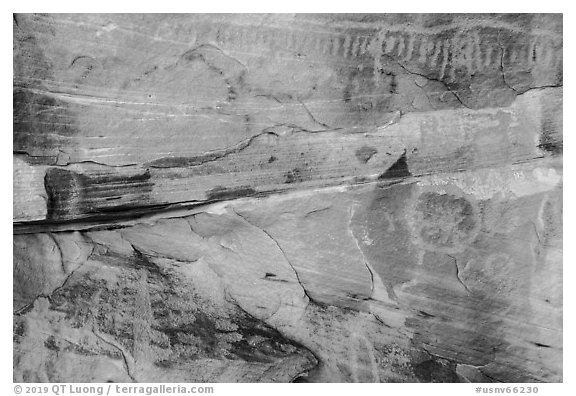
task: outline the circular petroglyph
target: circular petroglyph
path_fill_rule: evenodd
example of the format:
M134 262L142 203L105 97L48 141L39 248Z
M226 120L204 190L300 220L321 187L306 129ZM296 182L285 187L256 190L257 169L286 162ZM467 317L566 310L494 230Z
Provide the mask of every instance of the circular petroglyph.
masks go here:
M412 206L409 220L416 243L428 249L449 253L453 253L463 250L466 246L477 234L479 227L479 220L478 211L472 201L455 189L443 190L436 191L425 191L418 195Z
M473 259L465 266L461 273L462 279L474 290L502 298L518 289L522 282L517 265L512 256L506 253L497 252L486 256Z

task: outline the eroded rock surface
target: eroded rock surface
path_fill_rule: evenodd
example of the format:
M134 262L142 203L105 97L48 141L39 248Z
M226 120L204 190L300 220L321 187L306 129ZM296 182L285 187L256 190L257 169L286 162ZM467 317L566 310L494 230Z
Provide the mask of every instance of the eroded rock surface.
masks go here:
M562 16L550 15L18 15L14 16L14 380L35 382L562 382Z

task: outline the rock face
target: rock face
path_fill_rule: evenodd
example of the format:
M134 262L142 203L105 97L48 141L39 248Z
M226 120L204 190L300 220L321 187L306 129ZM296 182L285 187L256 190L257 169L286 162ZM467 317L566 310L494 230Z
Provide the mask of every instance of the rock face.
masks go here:
M562 382L562 15L346 15L38 15L14 14L14 381L39 382Z

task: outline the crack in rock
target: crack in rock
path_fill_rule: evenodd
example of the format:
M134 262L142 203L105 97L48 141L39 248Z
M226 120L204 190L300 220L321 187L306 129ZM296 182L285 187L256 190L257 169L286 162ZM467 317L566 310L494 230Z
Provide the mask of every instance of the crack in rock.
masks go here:
M469 294L473 294L467 286L463 281L460 276L460 271L458 266L457 259L453 256L448 254L447 256L451 258L454 262L456 273L456 277L459 282L465 289Z
M72 161L68 160L64 163L59 163L60 154L54 155L33 155L24 150L13 150L13 155L20 156L24 156L31 159L50 159L54 161L54 163L50 163L49 166L62 167L67 167L71 165L84 164L92 164L106 167L115 168L121 168L138 166L138 163L133 163L117 165L113 165L100 162L94 160L90 160ZM69 156L68 154L60 150L60 153L63 153Z
M314 360L313 366L293 376L289 383L296 382L296 380L303 377L307 377L312 370L317 369L323 364L319 356L313 351L305 345L299 342L294 340L278 328L271 326L270 327L276 331L287 340L297 346L302 348L310 354L311 354ZM261 320L250 313L244 309L232 295L226 290L225 292L227 300L228 300L232 303L241 311L246 315L256 321L261 323ZM246 219L234 211L239 217L243 218L245 222L252 226L256 228L260 228L247 221Z
M300 100L297 101L303 106L303 107L312 120L316 123L320 125L329 130L334 129L334 128L328 125L317 120L316 118L309 109L305 103ZM314 132L318 132L320 131L316 131Z
M353 232L351 227L352 225L352 220L354 213L354 208L355 207L351 206L349 212L348 231L352 238L362 257L364 264L368 271L370 275L371 285L371 290L369 298L372 298L374 291L374 275L373 271L368 262L360 246L358 241Z
M299 274L293 265L288 258L285 252L281 246L275 238L268 232L263 228L259 227L246 219L247 218L237 212L232 207L232 211L239 217L243 219L247 224L260 230L272 240L278 248L282 254L286 261L293 271L295 275L297 281L301 287L303 291L305 296L307 297L309 301L318 304L320 304L312 298L309 294L300 278Z
M410 70L404 65L400 62L389 55L383 55L390 59L394 62L405 71L409 74L421 77L427 80L441 83L445 87L447 91L451 93L463 107L473 110L469 106L464 103L459 96L456 91L451 89L446 82L440 79L431 77L421 73L415 72Z
M504 68L505 47L502 44L500 40L500 35L498 35L498 44L500 48L500 65L499 65L502 76L502 79L505 86L515 92L516 96L519 96L533 90L539 90L549 88L560 88L564 86L561 84L552 84L533 87L530 87L523 91L520 91L510 85L506 79L506 74Z
M92 333L100 340L105 343L115 348L121 353L126 371L127 375L135 382L140 382L135 378L134 371L134 367L135 363L133 358L128 351L127 351L119 344L113 340L110 339L102 334L96 329L94 324L92 329Z
M24 306L13 312L13 314L19 316L27 313L33 308L35 304L40 298L44 298L51 301L53 295L60 290L65 287L70 279L77 271L81 269L90 258L95 248L94 244L91 251L88 255L85 261L81 263L78 267L73 270L68 274L60 285L55 288L48 294L42 293L38 295L28 304ZM64 268L63 258L62 251L57 243L56 245L60 251L61 267ZM49 234L53 240L55 238L49 233Z
M272 135L278 137L277 133L265 130L233 146L217 150L207 152L198 156L188 157L163 157L144 164L144 167L157 168L184 168L197 166L216 161L229 156L230 155L238 153L249 147L258 137L265 135Z

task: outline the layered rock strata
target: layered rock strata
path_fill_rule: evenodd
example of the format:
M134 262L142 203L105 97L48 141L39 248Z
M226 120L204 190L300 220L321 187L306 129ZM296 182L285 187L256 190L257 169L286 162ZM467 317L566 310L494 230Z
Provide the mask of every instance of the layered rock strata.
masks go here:
M35 382L562 382L562 15L120 15L40 15L14 14L14 380Z

